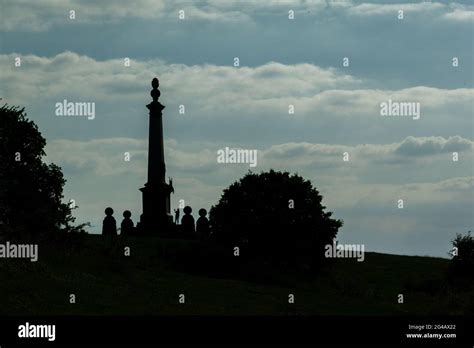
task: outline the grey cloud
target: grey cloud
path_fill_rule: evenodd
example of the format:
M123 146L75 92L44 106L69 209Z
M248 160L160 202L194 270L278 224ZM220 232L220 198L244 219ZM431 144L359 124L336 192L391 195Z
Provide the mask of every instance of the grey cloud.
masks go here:
M404 156L425 156L440 153L458 151L460 152L469 150L473 148L473 141L458 136L450 137L446 139L442 137L432 137L416 138L411 136L406 138L403 142L396 147L395 152L396 154Z
M76 0L67 0L59 2L54 0L42 0L41 4L35 1L4 0L2 6L3 14L0 30L5 31L20 31L24 30L41 31L49 30L59 25L81 23L112 23L130 18L149 19L177 19L179 10L185 10L186 20L196 20L234 22L251 22L255 16L282 16L291 9L300 15L318 16L322 15L333 17L335 12L341 15L371 16L376 15L394 14L401 9L411 14L416 13L430 14L435 17L441 15L446 19L453 21L461 21L472 20L472 6L454 3L449 5L438 2L432 2L389 4L383 2L377 3L361 3L346 1L327 2L322 0L304 1L293 0L273 3L269 5L260 1L203 1L195 3L185 1L155 0L136 0L132 3L123 0L111 2L87 2ZM69 19L69 10L76 10L76 20Z
M28 55L22 57L23 65L20 69L12 66L15 54L0 55L0 64L3 70L0 76L4 100L11 104L25 106L30 115L50 138L69 137L123 137L138 138L146 135L146 105L149 100L150 78L158 75L161 81L162 101L165 105L165 124L170 134L181 142L185 139L222 141L233 141L237 133L239 142L255 147L268 146L277 142L334 142L349 144L360 143L365 139L370 139L372 143L394 141L406 136L407 129L413 129L411 135L419 137L431 132L448 138L454 134L466 137L472 134L468 126L471 121L473 88L441 89L420 86L398 90L367 89L367 82L335 69L326 69L310 64L286 65L274 62L252 68L244 67L237 69L229 66L169 64L160 60L132 61L132 67L125 69L122 58L100 61L70 52L65 52L50 58ZM96 102L97 118L90 123L82 120L58 119L54 117L54 103L64 99ZM420 121L381 118L379 114L379 104L387 99L420 102L422 113ZM179 104L186 105L186 115L178 115ZM295 105L295 115L288 115L289 104ZM273 132L265 131L271 123ZM271 77L260 77L270 73Z
M445 152L447 147L453 148L457 146L448 144L462 144L463 148L458 148L459 152L467 154L467 159L472 158L473 154L468 151L472 145L472 141L457 136L446 139L441 137L423 138L409 137L398 143L390 144L361 144L353 146L330 144L292 143L273 145L267 148L258 149L258 170L273 168L283 170L291 170L291 168L310 168L318 170L332 170L336 173L348 166L353 169L370 171L386 163L409 164L410 162L399 161L400 156L407 156L412 159L418 158L425 165L435 165ZM143 139L115 138L108 138L85 141L75 141L63 139L50 141L47 146L48 161L84 169L95 170L95 174L105 176L128 172L142 175L145 171L147 156L147 141ZM217 164L217 150L230 144L215 144L209 148L198 147L198 150L185 147L172 139L165 142L166 156L168 163L168 167L178 172L199 175L211 172L232 175L235 165L223 166ZM425 150L417 153L400 154L399 149L412 143L429 147L429 153ZM124 163L124 152L129 152L132 160L130 164ZM349 155L349 162L343 162L343 156L346 151ZM360 175L361 171L353 174ZM96 165L91 166L90 161ZM451 161L444 161L449 164Z

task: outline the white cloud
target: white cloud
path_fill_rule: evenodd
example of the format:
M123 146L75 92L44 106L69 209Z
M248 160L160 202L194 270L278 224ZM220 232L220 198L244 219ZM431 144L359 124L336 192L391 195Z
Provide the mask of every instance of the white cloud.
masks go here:
M466 11L458 9L448 13L443 14L442 18L453 21L473 21L474 19L474 11Z
M444 13L441 18L451 21L458 22L466 22L473 21L474 19L474 5L467 6L454 3L453 3L449 5L452 10L451 12Z
M21 56L22 64L21 68L15 68L13 63L18 54L0 55L0 64L4 70L0 77L0 81L5 90L4 97L13 99L15 103L28 104L36 100L54 99L62 100L65 95L72 95L79 99L90 100L123 100L142 99L144 90L148 88L151 77L158 76L162 82L161 90L167 99L177 103L196 104L203 108L229 107L239 108L249 100L271 100L271 98L288 97L313 96L321 90L335 88L353 88L359 85L361 81L332 69L325 69L309 64L285 65L273 62L254 68L244 67L237 69L231 66L167 64L161 60L139 61L132 60L130 69L125 67L123 59L115 59L104 61L97 61L86 56L81 56L71 52L64 52L51 58L40 57L32 55Z
M412 3L398 3L394 4L374 3L364 3L352 6L347 8L348 15L365 16L391 16L395 19L397 19L398 11L403 10L405 19L413 15L423 16L424 21L431 17L432 18L439 18L449 20L455 22L462 22L474 20L473 13L474 6L455 3L445 4L441 2L423 1L424 2Z
M424 12L428 12L440 10L447 7L441 3L433 2L420 2L418 3L404 3L392 4L370 3L365 3L353 6L348 10L349 14L364 16L371 16L375 15L377 16L391 14L396 18L399 10L406 12L417 13Z
M320 110L324 108L333 113L342 110L368 112L377 111L380 103L389 99L401 101L415 101L421 103L422 108L434 108L449 103L467 103L473 98L473 89L464 88L449 90L420 86L395 91L363 88L367 81L360 80L333 68L326 69L310 64L285 65L277 62L270 62L261 66L235 68L231 66L169 64L160 60L138 61L132 60L130 69L125 67L123 59L115 59L100 61L70 52L64 52L51 58L40 57L32 55L21 56L23 65L16 69L13 64L18 54L0 55L0 64L3 70L0 80L5 90L5 97L14 98L17 103L24 104L47 97L56 96L60 99L66 94L92 100L142 99L144 90L148 87L151 76L159 76L164 97L173 102L188 102L204 107L225 109L233 107L240 110L247 106L265 107L273 111L275 107L287 109L289 101L297 102L298 111Z
M473 142L470 140L462 138L458 136L450 137L446 139L442 137L430 137L416 138L411 136L407 138L396 148L395 153L400 155L411 156L423 156L446 152L468 151L473 149Z
M452 156L445 156L445 152L458 151L465 161L473 161L474 142L458 136L448 138L438 137L414 137L410 136L398 143L388 144L361 144L352 146L331 144L292 143L273 145L268 148L258 150L258 170L266 169L299 170L318 168L325 171L330 170L334 173L346 175L345 170L348 166L353 170L357 168L366 172L373 171L382 164L407 163L402 160L406 157L413 161L420 159L424 165L436 166L442 157L447 164L452 164ZM49 141L47 147L47 160L69 168L82 169L92 174L102 176L111 176L126 173L144 175L147 161L147 141L142 139L118 138L84 140L82 141L60 139ZM167 163L176 171L183 173L200 174L202 167L206 172L212 171L217 175L219 171L226 176L232 176L235 165L223 165L216 162L218 145L208 148L200 147L198 151L188 150L172 139L165 141ZM124 152L130 152L131 162L124 161ZM349 162L343 162L343 155L346 151L349 155ZM357 176L361 172L354 172L352 176ZM415 161L410 164L416 165Z
M68 134L84 138L97 137L113 137L137 137L146 125L146 111L145 104L149 102L150 80L157 75L160 79L161 101L166 106L165 115L177 128L173 137L185 137L196 128L211 143L221 142L223 146L235 146L239 143L228 143L235 133L250 137L255 132L254 140L242 139L241 143L248 147L268 146L270 136L272 144L292 141L284 134L291 134L293 141L349 144L394 142L412 135L420 137L435 134L447 138L457 135L467 138L472 134L472 104L474 88L445 89L420 86L396 90L374 89L366 86L377 86L376 81L365 81L333 68L326 69L310 64L286 65L274 62L254 67L235 68L230 66L169 64L160 60L132 61L129 68L125 67L122 58L100 61L70 52L64 52L49 58L32 55L22 56L22 66L16 69L13 64L16 54L0 55L2 96L4 102L25 107L31 118L37 122L46 134L54 133L53 138L64 138ZM64 101L96 102L96 117L93 121L55 117L55 103ZM392 101L420 103L421 116L419 120L380 117L380 102ZM186 115L178 115L178 107L182 103L186 108ZM290 104L295 106L295 114L288 114ZM269 124L275 134L265 131ZM310 129L315 136L306 135Z
M97 2L74 0L44 0L40 2L33 0L4 0L2 4L2 19L0 26L0 31L42 31L49 30L59 25L74 25L78 23L103 23L114 22L132 18L139 19L161 19L165 18L178 20L179 11L184 9L186 20L249 21L249 16L242 12L233 10L223 12L215 7L202 9L191 2L179 2L168 0L135 0L131 2L127 0L101 1ZM75 11L75 19L70 19L70 10Z
M377 15L396 14L398 10L403 10L409 13L418 13L438 15L449 20L458 21L472 20L472 7L456 3L448 5L438 2L402 3L398 4L374 3L359 3L346 0L329 1L321 0L302 1L298 0L288 0L274 1L270 4L265 2L252 0L242 1L228 0L224 1L212 0L195 3L187 1L157 0L136 0L132 2L125 0L116 0L112 2L97 2L74 0L43 0L39 2L35 0L3 0L2 5L2 16L0 24L0 31L40 31L49 30L59 25L73 25L77 23L102 23L119 21L131 18L146 19L177 19L179 10L185 10L186 20L198 20L232 22L250 22L255 14L278 16L286 14L291 9L303 15L333 15L333 11L341 11L341 15L372 16ZM69 19L69 10L76 10L76 20Z

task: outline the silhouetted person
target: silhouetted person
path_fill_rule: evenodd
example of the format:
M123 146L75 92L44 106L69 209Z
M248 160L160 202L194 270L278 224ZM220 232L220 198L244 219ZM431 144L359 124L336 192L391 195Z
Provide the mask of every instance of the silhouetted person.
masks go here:
M121 235L130 235L134 234L134 224L132 220L130 219L131 215L131 213L129 210L125 210L123 213L124 218L121 224Z
M178 224L179 222L180 210L179 208L174 210L175 214L175 224Z
M114 217L112 216L114 212L112 208L109 207L105 209L105 212L106 216L103 221L102 235L107 236L116 236L117 234L116 221Z
M181 221L182 229L184 233L188 233L193 234L195 233L195 222L193 216L191 215L192 209L190 206L186 206L183 210L185 215L183 217Z
M207 213L207 211L203 208L199 210L199 217L196 223L196 232L200 235L201 239L207 240L210 236L210 227L208 218L206 217Z

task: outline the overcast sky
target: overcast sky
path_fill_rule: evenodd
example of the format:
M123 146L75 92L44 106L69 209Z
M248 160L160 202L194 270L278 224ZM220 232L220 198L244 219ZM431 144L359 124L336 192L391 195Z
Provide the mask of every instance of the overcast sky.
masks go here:
M474 189L473 170L473 46L474 6L468 1L451 2L353 1L241 1L223 0L187 2L146 0L90 1L64 0L2 0L0 19L0 96L7 104L24 106L47 140L47 161L60 165L67 180L64 200L74 199L80 208L74 211L78 222L91 221L93 233L100 232L105 207L112 206L119 224L123 210L130 209L135 223L141 212L141 188L146 181L148 109L151 78L158 76L164 113L165 152L168 176L174 177L173 208L181 198L195 210L216 204L224 188L248 172L272 169L296 172L311 180L324 197L323 203L346 223L337 236L340 243L362 243L369 250L392 253L445 256L455 235L472 229ZM258 165L217 163L217 151L227 146L258 150ZM64 101L95 103L96 118L55 116L55 103ZM420 117L381 117L379 104L390 100L420 104ZM185 115L177 112L180 104L185 105ZM130 162L124 161L124 152L132 154ZM288 114L288 105L294 105L295 114ZM398 209L398 199L404 200L404 209ZM15 58L21 57L21 66L15 67ZM239 57L240 67L234 67L234 58ZM343 152L349 153L349 161L343 161ZM127 56L131 61L129 68L123 63ZM294 19L288 19L290 10L294 10ZM453 161L453 152L458 152L458 161ZM70 18L70 10L75 11L75 19ZM350 66L342 66L346 56ZM179 19L181 9L185 18Z

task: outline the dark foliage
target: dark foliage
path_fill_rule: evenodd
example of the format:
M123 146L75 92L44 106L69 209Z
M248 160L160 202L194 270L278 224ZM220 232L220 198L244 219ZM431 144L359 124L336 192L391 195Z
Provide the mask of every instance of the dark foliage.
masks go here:
M72 215L70 205L63 202L63 187L66 181L63 176L61 168L54 164L46 164L41 160L45 154L44 149L46 142L33 121L27 119L24 109L12 106L5 105L0 108L0 233L2 237L14 237L18 238L47 236L55 232L82 232L85 225L71 226L75 219Z
M474 239L469 231L466 235L457 234L455 239L452 241L453 249L451 253L452 257L451 271L454 276L466 276L474 280Z
M239 246L245 255L282 265L291 265L316 267L321 264L324 259L324 245L332 243L339 229L343 225L343 221L331 218L332 212L325 212L326 207L322 205L322 197L309 181L296 174L291 175L287 172L278 172L272 170L258 174L249 173L226 189L217 205L212 207L210 211L210 222L214 239L222 243Z

